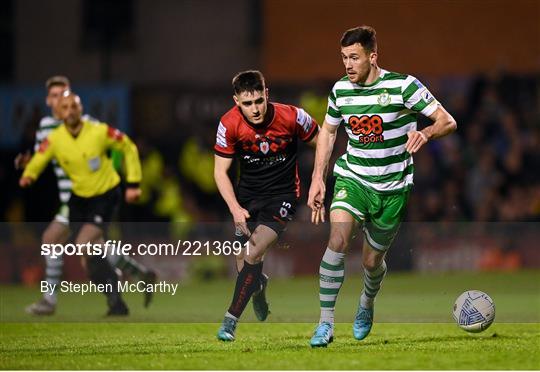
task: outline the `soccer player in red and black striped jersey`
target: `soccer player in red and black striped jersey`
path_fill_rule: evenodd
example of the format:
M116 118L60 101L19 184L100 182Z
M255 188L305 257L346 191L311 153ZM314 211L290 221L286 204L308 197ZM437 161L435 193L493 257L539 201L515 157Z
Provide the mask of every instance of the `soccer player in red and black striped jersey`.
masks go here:
M263 75L258 71L245 71L236 75L232 81L235 106L222 116L217 131L215 150L215 164L214 175L217 186L231 213L236 227L237 234L249 239L249 247L237 262L238 274L233 298L217 336L221 341L233 341L238 320L252 296L255 313L259 320L265 320L268 314L268 305L264 295L267 279L266 275L262 273L263 257L268 248L276 243L280 234L295 213L297 200L300 194L297 158L298 140L315 143L318 132L318 125L303 109L288 105L268 101L268 92ZM236 191L227 173L236 155L240 163L240 176Z

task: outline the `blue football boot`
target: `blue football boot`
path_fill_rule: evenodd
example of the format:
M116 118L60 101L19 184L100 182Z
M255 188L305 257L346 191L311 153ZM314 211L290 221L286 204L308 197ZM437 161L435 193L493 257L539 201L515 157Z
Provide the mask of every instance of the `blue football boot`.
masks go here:
M222 341L234 341L235 339L235 332L237 325L238 321L232 318L226 316L223 321L222 325L218 331L217 336L218 339Z
M371 330L373 322L373 315L374 313L373 308L370 309L359 306L358 311L357 311L353 325L353 332L354 338L358 340L362 340L367 337Z
M317 327L314 332L314 334L311 339L310 342L311 347L327 347L333 340L333 325L328 322L321 322Z

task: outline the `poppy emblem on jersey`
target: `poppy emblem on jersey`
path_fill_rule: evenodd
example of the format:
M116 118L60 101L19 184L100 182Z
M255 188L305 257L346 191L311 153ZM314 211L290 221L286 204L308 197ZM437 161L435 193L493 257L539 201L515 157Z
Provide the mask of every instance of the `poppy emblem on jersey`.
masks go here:
M267 154L269 150L269 146L268 142L261 142L259 146L260 147L260 151L264 154Z
M391 98L388 92L386 90L380 94L377 99L377 100L379 104L380 105L384 107L389 105L391 102Z
M343 189L339 190L335 197L337 199L345 199L347 197L347 193L346 189Z

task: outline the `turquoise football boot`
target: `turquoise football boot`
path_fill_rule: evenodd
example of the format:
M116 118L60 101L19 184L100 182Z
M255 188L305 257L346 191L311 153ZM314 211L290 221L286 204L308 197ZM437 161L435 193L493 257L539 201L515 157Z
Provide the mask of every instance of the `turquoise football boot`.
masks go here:
M222 325L218 331L217 336L219 340L228 342L229 341L234 341L235 339L235 332L237 325L238 321L232 318L226 316L223 321Z
M357 311L353 325L353 332L354 338L358 340L362 340L367 337L371 330L373 322L373 315L374 313L373 308L369 309L359 306L358 311Z
M327 347L333 340L333 325L328 322L321 322L317 327L314 332L314 334L311 339L310 342L311 347Z

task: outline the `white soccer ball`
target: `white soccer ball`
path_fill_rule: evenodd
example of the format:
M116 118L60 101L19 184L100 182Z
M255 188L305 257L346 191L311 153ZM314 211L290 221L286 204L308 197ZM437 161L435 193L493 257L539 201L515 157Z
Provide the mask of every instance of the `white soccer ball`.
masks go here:
M476 290L469 290L460 295L455 302L453 309L453 316L459 327L466 331L475 333L480 332L488 328L493 323L495 316L495 306L493 300L484 292Z

